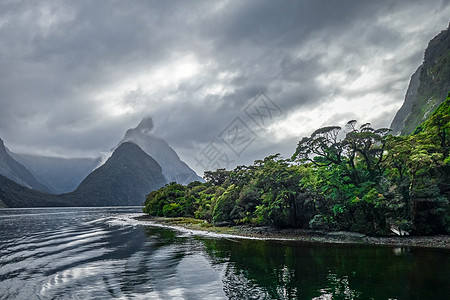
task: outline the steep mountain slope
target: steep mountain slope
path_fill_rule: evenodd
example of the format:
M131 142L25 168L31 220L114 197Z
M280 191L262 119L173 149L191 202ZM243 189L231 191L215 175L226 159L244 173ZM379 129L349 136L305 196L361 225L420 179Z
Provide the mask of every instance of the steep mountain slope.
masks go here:
M156 161L135 144L128 142L124 142L117 148L109 159L100 167L95 170L85 178L74 192L59 196L65 202L71 202L83 206L106 206L129 205L141 205L145 200L146 195L155 190L165 185L166 181L162 173L161 168Z
M50 192L57 194L66 193L74 191L82 181L100 162L100 158L62 158L10 153L12 157L27 168L38 180L49 188Z
M0 175L0 207L9 207L13 208L30 207L42 207L65 206L71 206L71 202L66 202L66 199L58 199L57 196L34 190L28 188L18 184L4 176Z
M403 105L397 113L392 122L391 127L393 130L393 134L400 134L404 135L412 133L418 125L427 119L427 118L445 98L450 89L450 23L448 28L437 35L430 41L425 51L424 60L422 64L411 78L410 84Z
M417 103L417 99L418 93L417 93L420 82L420 72L423 66L420 66L414 73L411 77L411 79L406 93L404 102L400 109L397 112L392 122L390 127L392 130L392 134L396 135L400 133L405 126L405 122L412 110L414 104Z
M41 183L34 177L30 171L26 169L23 165L16 161L8 152L4 144L3 140L0 139L0 174L19 184L32 189L48 192L50 190Z
M149 155L155 159L162 168L162 172L168 183L169 182L176 182L184 185L194 181L203 181L203 179L194 172L187 164L182 161L174 150L163 140L151 134L151 131L153 127L153 123L151 118L147 117L142 120L136 128L128 130L125 136L119 145L126 142L133 142Z

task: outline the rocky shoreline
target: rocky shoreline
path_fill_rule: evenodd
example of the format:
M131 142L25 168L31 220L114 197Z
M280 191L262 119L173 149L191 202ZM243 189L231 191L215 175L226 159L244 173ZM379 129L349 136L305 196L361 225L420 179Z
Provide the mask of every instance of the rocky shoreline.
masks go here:
M216 227L205 221L191 218L171 218L153 217L146 215L141 215L133 219L143 222L147 222L151 225L157 225L170 228L186 230L194 234L202 234L209 233L224 237L261 239L264 240L273 240L332 244L348 244L371 245L380 245L400 247L420 247L450 249L450 235L425 236L406 236L400 237L396 236L380 237L373 237L358 233L350 232L326 232L292 228L282 229L267 226L259 227L244 225L225 227Z

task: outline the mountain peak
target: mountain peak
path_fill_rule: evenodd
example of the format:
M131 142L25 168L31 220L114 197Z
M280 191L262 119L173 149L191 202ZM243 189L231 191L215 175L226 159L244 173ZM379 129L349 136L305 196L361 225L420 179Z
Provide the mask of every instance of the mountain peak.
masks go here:
M144 201L147 194L165 185L166 181L157 162L147 154L136 144L129 142L124 142L118 146L106 163L99 167L86 177L74 192L60 196L63 198L68 199L79 205L95 206L116 205L140 205Z
M164 176L168 182L177 182L181 184L187 184L193 181L203 181L203 179L199 176L185 163L181 160L175 151L167 142L151 133L153 129L153 121L151 117L145 117L136 127L127 131L124 138L119 143L119 145L126 142L131 142L139 146L143 151L156 160L161 167Z

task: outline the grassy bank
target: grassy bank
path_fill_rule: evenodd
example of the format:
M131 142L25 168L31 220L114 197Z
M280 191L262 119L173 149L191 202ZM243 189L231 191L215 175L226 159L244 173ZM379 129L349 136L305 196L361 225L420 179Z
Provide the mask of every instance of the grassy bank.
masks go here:
M269 240L281 240L297 242L304 242L334 244L353 244L382 245L400 247L421 247L450 249L450 236L446 235L430 236L413 236L399 237L395 236L383 237L372 237L361 234L349 232L329 232L308 230L289 228L282 229L266 226L262 227L242 226L218 227L200 219L177 217L179 218L151 217L147 215L143 215L135 218L140 221L146 221L150 224L155 223L163 226L181 228L191 230L193 234L206 232L222 235L225 237L229 235L236 237L264 239Z

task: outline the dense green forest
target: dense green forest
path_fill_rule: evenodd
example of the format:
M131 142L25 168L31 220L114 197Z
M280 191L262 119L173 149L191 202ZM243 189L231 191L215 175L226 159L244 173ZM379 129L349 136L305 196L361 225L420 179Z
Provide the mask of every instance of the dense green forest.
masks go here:
M393 227L417 235L450 233L450 92L447 98L424 123L417 127L413 134L406 136L392 136L387 128L373 129L369 123L358 126L355 120L349 121L345 127L331 126L318 129L311 136L301 139L292 158L285 159L276 154L257 161L251 166L239 166L230 171L222 169L205 172L206 183L194 182L186 186L172 183L148 195L145 202L144 212L154 216L176 217L181 216L203 219L218 225L246 224L318 229L327 231L346 230L359 232L371 235L387 235Z

